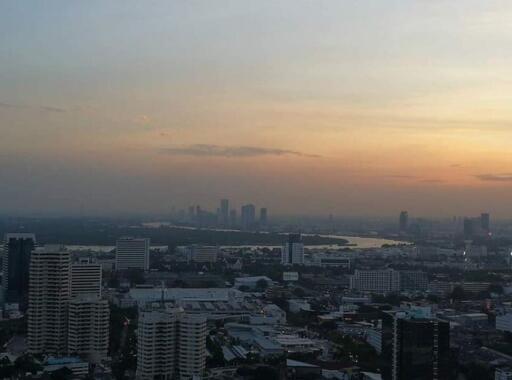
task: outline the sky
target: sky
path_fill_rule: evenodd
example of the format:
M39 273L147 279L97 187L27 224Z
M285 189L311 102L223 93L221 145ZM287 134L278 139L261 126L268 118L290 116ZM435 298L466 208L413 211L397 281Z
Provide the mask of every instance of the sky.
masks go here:
M472 215L487 211L500 218L512 217L512 3L508 0L331 0L262 0L60 1L28 2L0 0L0 213L113 215L123 213L163 213L195 203L214 209L221 198L229 198L235 207L248 202L268 207L271 214L292 214L369 216L396 215L404 208L412 215L433 216Z

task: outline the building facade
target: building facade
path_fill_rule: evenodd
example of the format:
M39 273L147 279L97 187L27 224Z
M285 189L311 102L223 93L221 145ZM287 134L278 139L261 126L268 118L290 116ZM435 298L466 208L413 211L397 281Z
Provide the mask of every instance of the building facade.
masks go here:
M284 265L304 265L304 245L300 234L289 234L287 243L283 246L282 251L281 263Z
M188 380L194 378L201 378L204 373L206 357L206 339L207 333L206 318L200 315L186 315L181 308L166 308L163 304L156 307L149 307L141 310L139 314L137 350L137 365L136 378L141 380L166 379L181 379Z
M69 304L68 317L68 354L85 356L92 362L98 363L103 359L107 357L109 341L109 308L108 301L100 298L95 295L80 295L72 299Z
M2 297L3 303L17 303L22 311L26 310L28 301L29 279L29 270L31 253L35 249L36 243L35 235L30 233L10 233L5 235L4 240L4 246L2 262L3 275L2 278Z
M31 255L29 278L28 328L28 349L30 353L40 353L65 354L67 350L67 311L70 298L70 253L61 246L49 246L35 249Z
M116 270L136 269L145 270L149 270L149 261L150 239L142 238L135 238L127 237L116 240Z
M73 264L71 266L71 297L83 295L94 295L101 298L102 282L102 268L101 264L95 263L87 259Z

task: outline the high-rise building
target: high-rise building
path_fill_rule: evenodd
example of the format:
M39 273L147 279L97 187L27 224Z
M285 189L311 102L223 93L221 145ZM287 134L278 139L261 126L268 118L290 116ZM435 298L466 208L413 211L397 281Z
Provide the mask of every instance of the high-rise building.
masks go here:
M69 303L68 318L68 354L75 355L85 356L91 361L97 363L107 357L109 341L109 308L108 301L95 295L80 295L71 299Z
M185 248L188 262L205 263L213 263L217 261L218 253L218 247L214 246L206 246L192 245Z
M30 233L7 233L4 238L4 246L2 264L3 269L2 286L3 303L17 303L22 311L26 310L28 301L29 279L29 270L31 254L35 247L36 243L35 235Z
M232 228L236 227L237 225L237 211L234 209L233 208L230 212L229 219L229 223Z
M116 270L134 269L149 270L149 261L150 239L144 238L136 238L126 237L117 240L116 245Z
M199 379L203 376L206 363L206 346L207 328L206 317L199 315L192 315L182 314L179 320L178 359L178 371L180 379L184 380Z
M468 238L469 239L473 237L475 232L473 220L472 218L465 217L463 223L463 229L464 237Z
M488 234L490 231L490 214L488 213L482 213L480 217L480 221L482 231Z
M28 328L28 349L30 353L48 353L60 355L67 353L67 312L70 295L70 253L61 246L46 246L48 247L35 249L31 255L29 278Z
M383 294L404 291L423 291L427 289L428 285L428 277L426 273L421 271L411 271L407 270L403 271L399 271L392 269L385 269L381 270L355 270L354 274L350 278L350 288L360 291L374 292Z
M94 295L101 298L102 280L102 268L101 264L95 263L88 259L81 259L80 261L71 265L71 297L82 295Z
M300 265L304 264L304 245L300 234L289 234L287 243L282 247L281 262L284 265L292 265L296 264Z
M389 358L391 363L391 372L383 371L383 380L451 380L450 365L450 347L449 342L450 336L449 323L431 318L415 318L404 312L400 311L391 314L383 320L384 330L388 332L387 337L391 339L384 345L384 358Z
M408 228L408 212L406 211L401 211L399 218L399 230L402 232L406 232Z
M229 200L227 199L222 199L220 203L220 213L219 211L220 217L220 221L221 225L226 226L230 225L229 224Z
M185 314L181 308L166 308L163 304L158 307L147 307L139 313L137 348L137 365L136 378L141 380L166 379L178 379L188 380L195 378L200 378L204 374L206 355L206 338L207 334L206 323L206 318L202 316Z
M259 225L262 227L264 227L267 225L268 221L268 215L267 208L261 208L260 211L259 221Z
M254 228L255 224L255 213L256 215L255 206L252 204L248 204L241 207L241 225L242 229L248 230Z

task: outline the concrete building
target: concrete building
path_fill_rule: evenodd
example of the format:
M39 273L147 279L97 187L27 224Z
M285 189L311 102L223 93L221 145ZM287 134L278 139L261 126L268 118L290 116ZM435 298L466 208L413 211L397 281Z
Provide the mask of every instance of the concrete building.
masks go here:
M162 304L157 307L142 309L139 314L137 353L137 365L136 378L141 380L166 379L173 379L178 378L186 380L194 378L201 378L204 374L206 355L206 341L207 331L205 318L198 315L191 316L186 314L179 308L165 308Z
M31 255L29 278L28 328L28 349L30 353L49 353L61 355L67 353L67 310L70 297L70 253L61 246L48 246L44 248L36 248Z
M267 208L260 208L259 224L261 228L267 226L268 222L268 212Z
M136 269L149 270L149 261L150 239L142 238L135 238L127 237L116 240L116 270Z
M219 221L222 226L228 226L229 224L229 200L227 199L221 199L220 203L219 214L220 219Z
M409 219L407 211L401 211L399 218L399 228L400 232L406 232L408 228L408 223L409 223L408 219Z
M304 264L304 245L301 238L301 234L289 234L287 243L283 246L282 251L281 263L284 265L300 265Z
M419 271L398 271L391 269L387 269L383 270L355 270L354 274L350 278L350 288L354 290L381 293L389 293L403 291L425 291L428 287L428 279L426 273Z
M383 344L383 357L391 362L390 372L383 370L383 379L400 380L450 380L450 323L436 319L416 318L405 311L389 312L383 320L383 340L385 331L390 341Z
M88 259L83 259L78 262L71 265L71 297L83 295L94 295L101 298L102 282L102 265L92 262Z
M18 304L21 310L26 310L28 301L29 279L29 267L31 254L36 245L35 235L30 233L7 233L4 238L4 242L2 262L2 268L3 272L2 281L2 303L11 304Z
M218 253L219 249L215 246L206 246L192 245L185 248L185 250L188 262L205 263L215 263L218 258Z
M69 304L68 327L68 353L71 355L87 356L90 361L97 363L107 357L109 341L109 308L108 301L100 298L96 295L81 295L72 299Z
M254 228L255 224L255 213L256 215L255 206L252 204L248 204L241 207L241 225L242 229L247 230Z

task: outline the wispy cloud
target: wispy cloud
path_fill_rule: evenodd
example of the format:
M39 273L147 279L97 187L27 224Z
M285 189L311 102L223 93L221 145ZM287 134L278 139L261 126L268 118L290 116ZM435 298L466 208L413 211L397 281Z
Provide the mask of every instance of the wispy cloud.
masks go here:
M208 144L193 144L188 146L165 148L160 151L162 154L196 156L213 157L246 157L269 156L279 156L290 155L315 158L320 156L296 151L276 148L271 148L248 146L223 146Z
M0 102L0 108L9 109L31 109L55 113L62 113L67 112L67 110L63 108L51 106L36 106L17 104L2 102Z
M486 173L488 174L481 174L475 175L476 178L482 181L495 182L512 182L512 173L494 174Z

